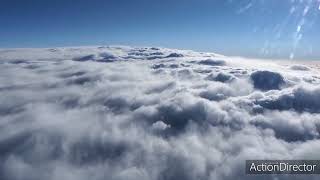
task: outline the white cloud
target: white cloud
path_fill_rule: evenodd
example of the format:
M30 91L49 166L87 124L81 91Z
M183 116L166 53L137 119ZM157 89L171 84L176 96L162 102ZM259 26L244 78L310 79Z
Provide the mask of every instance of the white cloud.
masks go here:
M319 100L318 74L314 67L308 66L308 70L301 71L304 65L294 65L299 68L289 68L278 63L252 60L234 61L230 58L215 54L157 48L103 47L75 48L0 50L0 176L4 179L53 179L109 179L113 180L126 179L149 179L160 180L183 179L219 179L223 180L244 179L257 179L257 177L244 175L244 161L248 159L318 159L320 150L319 141L320 118L318 98ZM275 176L278 179L291 179L292 176ZM294 179L305 179L307 176L295 176ZM259 179L270 179L270 176L259 176ZM317 179L315 175L308 179ZM314 80L307 81L311 76Z

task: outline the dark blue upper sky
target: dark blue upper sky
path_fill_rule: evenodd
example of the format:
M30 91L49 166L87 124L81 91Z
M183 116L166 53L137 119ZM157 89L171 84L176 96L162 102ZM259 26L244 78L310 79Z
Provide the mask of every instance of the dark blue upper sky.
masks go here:
M320 12L318 0L304 0L300 1L288 0L0 0L0 48L23 47L42 47L65 46L94 45L120 45L155 46L211 51L228 55L236 55L252 57L288 58L291 54L300 59L320 59L320 22L318 16Z

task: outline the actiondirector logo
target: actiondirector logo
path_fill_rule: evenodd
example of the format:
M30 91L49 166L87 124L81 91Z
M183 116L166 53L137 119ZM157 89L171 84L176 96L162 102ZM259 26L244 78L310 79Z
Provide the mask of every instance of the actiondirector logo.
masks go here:
M247 160L246 163L246 173L249 174L320 174L320 160Z

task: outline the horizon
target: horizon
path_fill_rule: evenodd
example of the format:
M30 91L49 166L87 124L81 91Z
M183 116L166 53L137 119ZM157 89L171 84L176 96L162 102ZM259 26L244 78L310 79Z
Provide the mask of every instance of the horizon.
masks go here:
M152 48L152 47L156 48L160 48L174 50L182 50L198 52L203 53L211 53L227 57L228 58L234 58L250 60L256 60L275 61L281 61L300 62L304 62L302 61L309 62L315 62L320 61L320 58L316 59L300 59L294 58L296 59L290 59L290 57L285 58L280 58L260 57L250 57L234 55L226 55L218 52L210 51L201 51L191 49L181 48L172 48L160 46L139 46L129 45L113 44L109 45L103 44L99 44L101 45L89 45L69 46L63 46L43 47L25 47L5 48L0 48L0 52L2 50L14 50L33 49L53 49L58 48L56 49L63 48L87 48L106 47L122 47L141 48Z

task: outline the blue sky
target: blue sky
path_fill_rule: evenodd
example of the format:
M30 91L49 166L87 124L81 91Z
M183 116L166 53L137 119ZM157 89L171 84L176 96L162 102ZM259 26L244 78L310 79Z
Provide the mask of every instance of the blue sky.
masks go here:
M215 52L228 55L235 55L251 57L280 58L287 58L293 53L297 59L320 59L320 21L318 17L320 13L318 0L304 0L300 1L284 0L76 0L0 0L0 48L33 47L46 47L92 45L124 45L147 46L157 46ZM307 13L303 12L308 8Z

